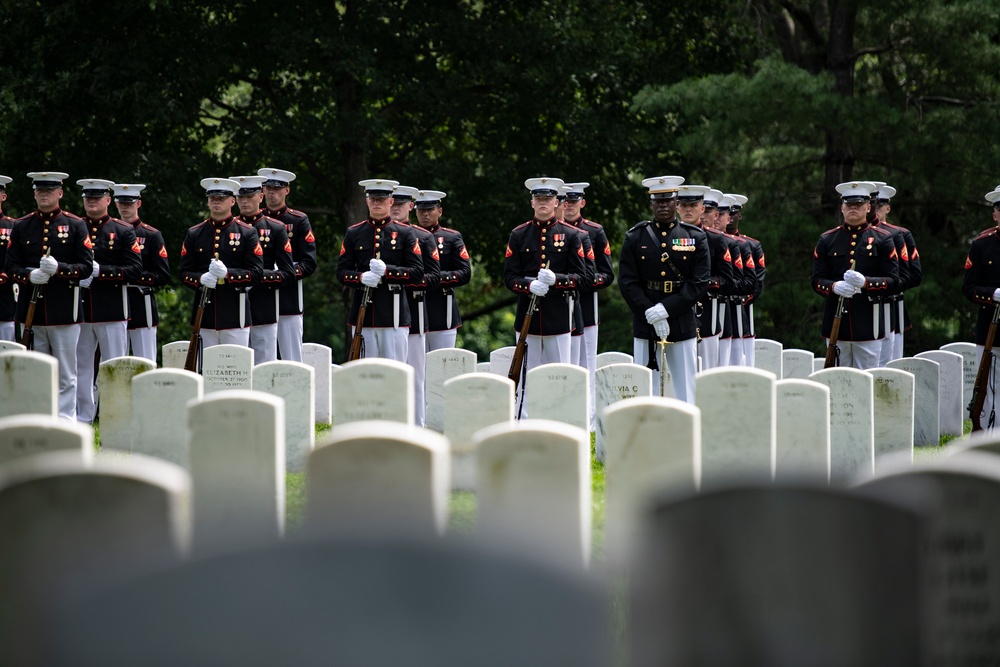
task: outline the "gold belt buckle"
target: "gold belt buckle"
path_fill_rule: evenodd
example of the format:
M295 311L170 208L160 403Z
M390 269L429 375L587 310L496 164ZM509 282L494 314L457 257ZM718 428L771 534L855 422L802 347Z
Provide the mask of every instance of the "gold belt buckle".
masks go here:
M673 292L673 281L663 281L663 293L668 294Z

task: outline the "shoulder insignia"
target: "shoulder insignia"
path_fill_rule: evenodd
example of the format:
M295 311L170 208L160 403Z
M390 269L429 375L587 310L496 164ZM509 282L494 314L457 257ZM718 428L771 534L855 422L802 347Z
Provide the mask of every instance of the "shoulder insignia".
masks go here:
M88 233L84 238L84 246L89 249L93 249L93 245L90 238Z
M187 253L186 247L182 242L181 254L180 252L181 257L184 257Z
M364 225L368 221L364 220L350 226L349 229L353 229L360 226Z
M762 251L762 253L759 262L760 267L762 268L766 268L765 265L765 257L763 253Z
M418 255L422 255L422 252L419 243L419 241L415 240L414 243L413 250L414 254Z
M723 257L723 260L729 263L732 263L732 257L729 249L727 246L725 253Z
M339 254L342 255L346 253L346 249L343 241L342 241Z
M262 256L263 252L259 242L259 240L256 245L254 250L254 254L258 256Z
M992 227L980 233L976 240L992 235L996 234L998 227Z
M633 231L649 225L652 222L648 220L645 220L638 223L629 229L627 233L629 233Z
M436 261L440 261L440 258L436 246L433 247L433 248L431 257Z
M508 244L506 248L505 255L506 258L512 257L513 253L509 244Z
M900 253L900 258L904 261L908 262L909 260L909 254L907 248L904 243Z
M131 251L137 254L141 254L142 249L138 242L138 240L136 240L135 242L134 240L132 247L131 246Z
M970 256L967 255L966 261L965 262L964 269L966 270L970 269L973 265Z
M578 247L578 255L582 258L586 257L585 253L584 252L582 244Z
M610 245L609 243L605 245L604 250L604 254L609 256L612 254L611 251Z
M893 248L889 256L890 260L891 259L899 260L899 256L898 256L895 248L893 246Z
M303 212L286 206L286 214L291 214L301 218L305 218L308 216Z
M813 254L813 258L816 259L818 259L818 253L816 249L814 248Z
M587 258L591 260L595 260L595 255L592 248L590 248L587 253Z
M469 255L465 246L463 245L461 250L458 256L462 259L467 260L469 259ZM508 254L509 252L509 245L508 247Z
M737 255L734 262L733 263L735 267L739 269L743 269L745 267L744 266L741 255Z
M159 256L162 258L168 258L168 254L165 245L162 245L159 252Z
M286 242L284 246L283 250L288 253L292 253L292 246L291 248L290 240L286 239ZM342 247L342 251L341 251L343 254L343 244Z
M305 241L309 243L313 243L315 242L315 238L311 229L310 229L305 238Z
M756 268L752 257L748 257L748 258L745 265L747 268L754 269Z
M833 233L837 231L842 228L839 226L832 228L822 233L821 236L825 236Z
M919 259L919 255L918 251L915 247L910 258L911 262L912 261Z

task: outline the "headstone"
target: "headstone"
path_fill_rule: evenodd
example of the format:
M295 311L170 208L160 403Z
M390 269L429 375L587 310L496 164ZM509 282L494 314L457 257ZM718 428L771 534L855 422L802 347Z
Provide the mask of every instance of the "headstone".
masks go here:
M609 351L596 355L596 364L595 369L614 364L631 364L634 360L631 354L615 351Z
M838 367L816 372L809 378L830 388L831 483L843 485L859 476L871 476L874 471L874 433L873 378L871 374L854 368Z
M74 451L80 458L81 463L90 464L94 457L94 430L87 425L60 419L49 415L25 414L0 418L0 466L15 459L51 451Z
M407 364L392 360L373 358L365 358L346 363L333 377L333 392L334 424L338 426L357 421L386 420L412 425L415 421L413 378L413 368Z
M253 390L263 392L284 399L285 407L284 431L285 437L285 472L301 472L305 470L308 457L313 450L315 442L315 427L314 368L304 363L285 361L272 361L254 366L252 372Z
M905 371L915 375L914 396L914 446L938 446L940 442L939 365L933 360L911 357L905 357L888 362L887 367Z
M476 365L476 372L481 373L490 373L490 362L478 362Z
M161 349L162 359L162 368L170 368L183 369L186 360L189 343L186 339L181 341L174 341L163 345Z
M754 348L754 367L763 370L771 372L780 380L783 376L783 347L781 343L773 340L760 338L755 338L753 342Z
M26 351L26 347L18 342L12 341L0 340L0 352L13 351Z
M568 567L586 567L589 563L591 544L591 482L589 436L586 431L564 424L545 420L527 419L515 424L499 424L477 432L477 536L509 549Z
M795 379L787 379L776 382L776 463L775 476L777 480L790 482L808 480L822 484L829 484L831 463L830 434L830 390L826 385L809 380Z
M203 378L196 373L177 368L165 368L148 371L134 377L131 384L132 400L132 451L168 461L190 471L190 434L186 418L188 402L203 399Z
M132 452L133 437L132 420L132 390L131 385L133 378L143 373L155 370L156 363L144 358L131 356L125 356L108 360L100 363L97 378L97 385L100 398L100 441L102 449L114 449Z
M701 412L697 407L675 399L656 397L641 397L619 402L606 408L604 417L608 432L606 444L606 513L605 542L608 561L618 567L626 566L638 537L638 521L654 495L666 489L692 492L700 485Z
M204 349L203 356L202 374L204 379L204 391L206 395L217 391L228 390L252 390L252 371L254 364L254 353L252 348L236 345L227 345L212 346Z
M311 535L329 538L354 536L431 538L443 534L446 526L450 484L448 441L444 436L415 426L405 426L383 421L353 423L335 427L323 440L309 458L306 527Z
M315 424L332 424L331 366L332 362L332 350L328 346L312 343L303 343L302 352L302 361L314 369L315 410L314 415Z
M514 419L514 387L511 380L488 373L473 373L459 376L446 381L444 387L444 432L451 444L451 460L452 488L474 490L476 486L475 441L474 434L480 429L500 423L512 423Z
M961 354L943 350L933 350L917 353L916 358L931 359L939 364L939 395L940 435L962 436L964 418L968 414L967 405L962 403L963 397L963 358Z
M428 352L426 356L426 427L442 433L444 429L445 395L444 385L447 380L463 374L475 372L476 364L476 353L458 348L443 348Z
M825 357L816 357L813 361L813 372L818 372L816 371L824 370L825 362Z
M336 413L336 408L334 404L334 388L335 379L336 374L340 371L342 367L338 364L333 363L330 368L331 390L331 424L332 422L332 418Z
M923 665L919 649L919 584L920 520L916 514L893 504L873 501L837 489L761 487L734 489L664 500L648 514L642 530L646 542L630 573L631 591L630 629L632 665Z
M40 414L54 417L58 416L58 362L54 357L34 351L9 351L0 353L0 417L27 414Z
M491 351L490 356L490 372L507 377L509 372L512 358L515 350L515 346L508 346Z
M980 360L976 350L976 344L969 342L955 342L941 346L941 350L957 353L963 357L963 396L962 400L963 412L963 420L969 418L968 411L968 406L971 401L975 380L977 373Z
M702 488L713 488L736 480L762 482L771 480L774 473L776 450L776 378L774 374L763 370L745 367L723 367L705 371L696 377L695 404L701 409L702 477Z
M42 453L8 462L0 470L0 534L4 537L0 554L0 642L4 664L44 664L40 653L49 648L48 624L58 610L84 596L176 563L184 550L186 507L190 484L186 472L170 463L135 455L128 460L97 460L86 464L75 450Z
M868 371L874 378L873 389L874 438L876 468L890 455L905 454L912 463L913 455L914 386L915 382L914 376L908 372L892 368L876 368Z
M528 414L533 418L550 420L570 424L589 432L589 372L586 368L572 364L550 364L535 367L528 372L526 381L528 390L526 396Z
M782 350L782 379L798 379L807 380L814 370L814 363L815 359L814 355L811 351L799 349Z
M277 540L283 534L285 510L284 400L259 392L232 390L212 393L200 401L192 401L188 408L188 425L191 435L190 453L192 489L193 549L201 555L255 546Z
M618 402L630 398L651 396L652 392L652 371L644 366L630 363L612 364L596 369L595 376L596 415L597 419L595 437L595 452L598 460L605 461L605 442L606 432L603 420L604 409Z
M946 457L912 466L906 458L861 487L859 491L887 501L916 507L926 515L921 583L924 626L920 634L925 665L960 665L991 664L1000 653L1000 584L996 575L1000 569L1000 527L996 519L996 509L1000 504L1000 458L987 453L967 452L959 456Z

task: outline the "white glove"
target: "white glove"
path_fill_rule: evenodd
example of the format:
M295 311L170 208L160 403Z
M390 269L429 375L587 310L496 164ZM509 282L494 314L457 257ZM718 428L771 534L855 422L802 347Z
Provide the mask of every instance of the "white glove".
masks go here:
M79 283L81 287L88 288L90 287L94 280L93 275L85 279L81 279Z
M92 273L90 277L90 280L96 279L99 275L100 269L100 265L95 261L93 261L93 268Z
M371 271L361 273L360 282L365 286L373 288L377 287L381 279L379 275Z
M995 301L1000 302L1000 288L999 288L994 291L992 299Z
M377 258L372 258L370 261L370 271L379 277L385 276L386 268L386 264L381 260Z
M210 263L207 271L217 279L225 278L227 276L228 272L226 265L218 259L213 258Z
M843 279L851 286L859 289L865 286L866 279L864 275L854 270L849 270L844 273Z
M645 316L649 324L655 324L657 321L668 318L668 314L664 307L660 302L645 311Z
M853 297L856 293L856 288L844 281L839 281L834 283L833 287L833 291L836 295L847 298Z
M58 269L58 261L54 258L50 256L43 256L40 261L40 269L50 276L54 275Z
M38 285L45 284L50 280L51 275L40 268L35 268L30 273L30 282Z
M210 289L215 289L218 284L218 278L210 272L206 272L201 275L200 280L201 284L206 287Z
M556 281L556 277L554 272L549 269L545 268L541 268L538 273L537 280L543 283L548 286L554 285Z
M666 339L669 335L670 330L669 326L668 319L664 318L657 321L652 324L657 335L661 339Z
M546 296L546 295L549 290L549 286L539 280L532 280L529 286L529 289L532 294L542 297Z

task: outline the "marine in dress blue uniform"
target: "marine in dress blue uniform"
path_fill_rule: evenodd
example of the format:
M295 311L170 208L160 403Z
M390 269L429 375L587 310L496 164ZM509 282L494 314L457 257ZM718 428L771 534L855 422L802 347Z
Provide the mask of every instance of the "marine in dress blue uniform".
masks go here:
M638 223L626 233L619 259L619 288L633 314L634 363L654 367L654 388L659 386L659 370L655 342L664 339L670 343L665 346L665 355L676 398L690 403L694 402L695 375L697 367L697 329L696 304L705 297L711 274L711 259L706 233L698 227L681 222L676 216L678 190L685 179L677 176L661 176L645 179L642 183L649 191L653 219Z
M312 275L317 267L316 241L308 216L303 212L288 207L285 200L290 191L290 183L295 180L296 174L286 170L265 167L258 170L258 175L265 177L264 192L266 203L265 215L284 223L292 249L292 256L295 273L294 280L286 280L279 289L278 349L281 360L302 362L304 298L302 280Z
M15 300L13 286L14 284L3 270L5 262L8 244L14 220L6 215L2 209L7 197L6 186L14 179L0 174L0 340L9 341L15 341Z
M93 250L87 228L82 219L60 209L59 202L63 194L62 182L69 175L62 172L30 172L26 175L32 179L37 210L13 222L4 270L19 286L15 317L23 326L36 285L39 293L33 322L34 350L50 354L58 360L59 401L59 417L76 421L77 347L83 315L79 281L90 276L93 271Z
M468 284L471 279L471 259L461 233L457 230L441 226L440 221L443 214L442 200L446 197L446 192L434 190L420 190L415 197L416 214L419 226L430 233L436 241L439 261L439 276L435 286L427 288L425 302L428 320L426 338L427 351L456 347L457 331L462 322L455 293L456 289Z
M234 176L229 178L239 184L236 200L240 212L239 219L257 230L262 253L261 257L263 269L260 283L249 292L252 325L250 329L249 343L254 351L254 365L278 360L279 287L295 279L295 272L292 256L292 249L284 224L265 215L261 208L265 176Z
M867 219L871 194L877 187L871 182L859 181L839 184L836 189L842 196L842 224L823 233L818 240L813 256L812 287L826 301L821 333L828 341L840 296L844 298L844 309L839 330L839 365L866 370L878 366L885 325L880 296L896 289L899 279L896 249L891 236L887 231L871 226ZM851 269L852 259L856 265Z
M893 303L892 314L894 324L891 350L888 360L895 360L903 357L903 347L905 332L912 328L912 322L905 301L905 292L922 284L922 268L918 250L912 232L907 228L889 223L887 217L891 209L891 199L898 193L894 187L881 182L876 199L876 214L880 226L884 225L899 230L905 243L900 255L901 277L900 290ZM905 265L905 276L902 269Z
M423 277L422 249L411 226L391 221L392 191L400 183L387 179L366 179L358 182L364 189L370 217L349 227L343 240L338 261L337 278L342 285L355 289L348 321L352 327L356 325L365 286L370 288L370 301L366 310L362 333L365 343L365 356L390 359L406 363L408 336L412 320L404 290L406 286L421 284Z
M1000 303L1000 241L1000 185L995 190L985 195L986 200L992 205L992 218L994 225L979 234L972 242L965 263L963 289L964 296L978 306L974 335L977 360L981 360L985 349L985 343L994 312ZM979 417L984 430L992 430L995 426L997 408L996 389L998 379L997 347L993 347L989 379L987 383L983 411ZM993 341L996 346L1000 341Z
M208 296L202 320L201 334L204 347L225 344L249 346L249 334L252 318L247 292L261 282L263 273L262 250L256 229L233 216L232 209L240 185L231 179L217 178L205 178L200 185L205 188L210 216L205 220L189 229L181 246L180 276L183 283L193 290L191 320L193 326L202 290L208 290Z
M766 274L765 256L761 244L758 240L743 233L739 228L743 215L743 208L749 200L746 196L738 194L731 194L734 201L731 207L730 233L741 241L747 244L749 248L749 260L744 260L744 271L750 270L753 274L753 285L748 294L744 296L740 304L743 329L741 363L748 367L755 367L755 350L754 346L756 335L754 317L754 304L763 291Z
M113 189L115 203L122 221L133 226L139 247L142 266L140 273L127 287L129 309L128 334L132 355L156 361L158 352L157 339L158 313L154 289L166 285L170 278L168 253L161 232L140 219L139 210L142 204L141 193L145 188L145 184L114 184Z

